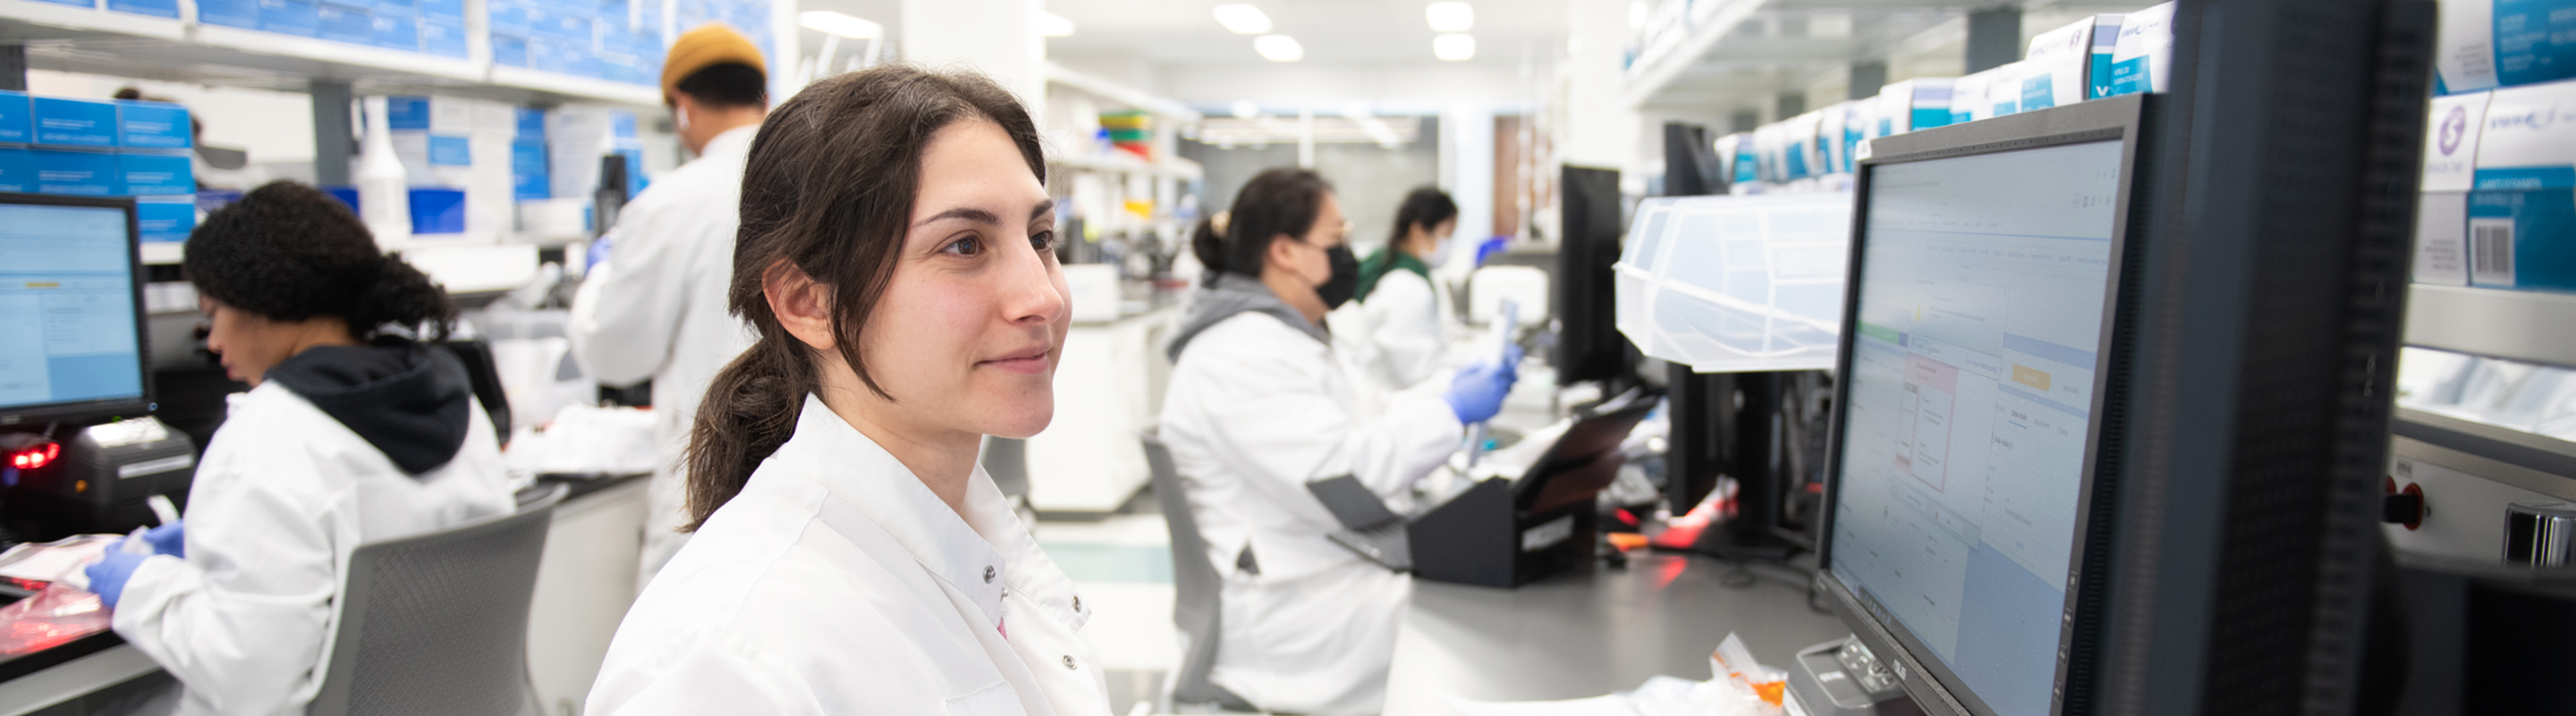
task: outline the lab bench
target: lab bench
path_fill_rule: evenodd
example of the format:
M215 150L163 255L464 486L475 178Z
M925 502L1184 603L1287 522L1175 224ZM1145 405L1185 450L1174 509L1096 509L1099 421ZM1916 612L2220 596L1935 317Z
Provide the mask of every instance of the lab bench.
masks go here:
M1395 644L1384 716L1452 716L1448 696L1481 701L1559 700L1592 697L1634 689L1656 674L1701 681L1710 678L1710 654L1730 632L1740 635L1762 664L1787 669L1796 650L1850 634L1837 617L1808 608L1804 576L1797 568L1763 564L1743 568L1704 557L1638 552L1622 570L1597 563L1508 590L1415 580L1411 602ZM1796 562L1812 568L1812 556Z
M577 714L620 619L634 600L647 481L642 473L563 481L572 487L552 516L532 602L527 647L531 676L547 715ZM46 650L0 659L0 716L21 716L159 671L159 665L111 631L103 631Z

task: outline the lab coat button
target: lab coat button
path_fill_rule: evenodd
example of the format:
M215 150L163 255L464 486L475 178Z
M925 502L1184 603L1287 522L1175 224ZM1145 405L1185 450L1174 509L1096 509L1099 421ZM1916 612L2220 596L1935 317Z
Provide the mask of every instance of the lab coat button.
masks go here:
M989 584L993 582L997 575L997 569L993 566L988 565L984 571L983 576L983 581Z
M1065 667L1070 670L1078 669L1074 657L1065 654L1062 658L1062 662Z

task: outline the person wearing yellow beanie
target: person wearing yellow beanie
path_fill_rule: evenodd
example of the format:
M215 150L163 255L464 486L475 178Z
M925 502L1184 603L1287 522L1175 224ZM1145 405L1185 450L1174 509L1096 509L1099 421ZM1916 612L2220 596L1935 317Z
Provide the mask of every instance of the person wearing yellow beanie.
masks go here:
M741 323L726 312L743 168L750 148L768 109L766 62L757 47L734 28L711 23L680 35L667 51L661 85L676 133L695 159L660 177L623 207L606 237L608 259L592 268L574 302L571 332L575 355L602 383L621 386L650 379L658 445L665 446L648 491L648 507L637 584L639 590L686 541L677 528L688 523L682 497L685 475L678 455L709 380L751 342Z

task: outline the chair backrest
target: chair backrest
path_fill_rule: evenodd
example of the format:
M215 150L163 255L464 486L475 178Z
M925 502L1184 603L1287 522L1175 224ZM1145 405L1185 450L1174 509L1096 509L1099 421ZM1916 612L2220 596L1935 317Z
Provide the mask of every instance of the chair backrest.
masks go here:
M1169 451L1152 428L1140 436L1151 473L1151 486L1167 524L1174 572L1175 599L1174 622L1186 640L1186 650L1173 677L1172 699L1184 703L1216 703L1231 708L1248 708L1240 697L1207 680L1217 654L1221 629L1221 575L1207 557L1208 549Z
M312 716L375 716L445 714L464 716L520 716L536 710L528 679L525 644L534 583L553 509L567 489L557 484L532 499L523 499L516 512L479 519L435 532L362 545L353 552L338 603L336 632L323 686L307 711Z

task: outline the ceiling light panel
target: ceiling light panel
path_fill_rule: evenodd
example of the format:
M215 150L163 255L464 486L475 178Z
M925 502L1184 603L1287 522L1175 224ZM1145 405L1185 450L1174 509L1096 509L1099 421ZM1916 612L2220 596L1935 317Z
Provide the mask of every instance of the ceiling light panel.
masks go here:
M1269 33L1273 26L1271 20L1257 7L1247 4L1228 4L1216 6L1213 10L1213 17L1230 31L1237 34L1258 35Z
M1426 20L1433 31L1440 33L1462 33L1471 31L1474 21L1474 11L1472 6L1465 2L1445 1L1431 3L1425 7Z
M1446 61L1465 61L1473 58L1476 51L1476 43L1473 35L1461 34L1441 34L1434 37L1433 48L1434 55L1439 59Z
M869 39L882 37L884 33L883 27L877 23L838 12L819 10L800 12L799 23L802 27L854 39Z
M1302 47L1296 40L1286 35L1271 34L1256 38L1254 44L1255 50L1266 59L1276 62L1294 62L1302 59L1303 53Z

